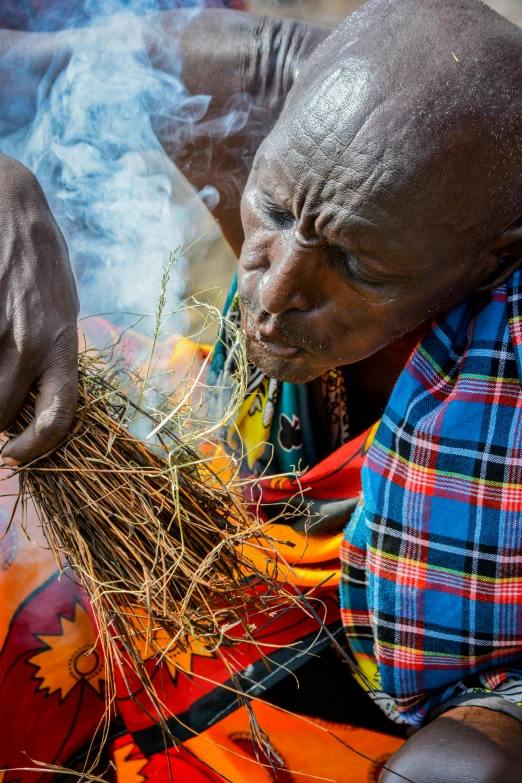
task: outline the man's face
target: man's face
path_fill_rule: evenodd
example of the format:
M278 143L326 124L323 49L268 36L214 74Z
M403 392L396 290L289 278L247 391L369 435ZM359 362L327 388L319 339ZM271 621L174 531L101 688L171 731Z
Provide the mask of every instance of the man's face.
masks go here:
M291 139L284 127L276 129L259 151L243 199L241 212L246 236L239 264L239 296L249 359L269 376L294 383L308 382L330 368L363 360L436 313L453 306L475 288L480 276L480 261L470 265L468 248L459 228L434 219L430 211L433 206L425 192L407 202L408 188L396 187L404 175L399 162L385 161L377 155L351 154L349 162L332 154L332 142L326 134L312 139L307 133Z

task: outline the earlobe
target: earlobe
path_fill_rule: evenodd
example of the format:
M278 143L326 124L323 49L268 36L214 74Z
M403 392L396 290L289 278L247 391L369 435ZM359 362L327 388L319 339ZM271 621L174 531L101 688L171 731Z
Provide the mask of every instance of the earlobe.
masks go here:
M478 292L487 292L492 290L503 284L516 270L522 267L522 215L504 232L492 248L493 256L496 260L494 270L487 276L485 280L477 289Z

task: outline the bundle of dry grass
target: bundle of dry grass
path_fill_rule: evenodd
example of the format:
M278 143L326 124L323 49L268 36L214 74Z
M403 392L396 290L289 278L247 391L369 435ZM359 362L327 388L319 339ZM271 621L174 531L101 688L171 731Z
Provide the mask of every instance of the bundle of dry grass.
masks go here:
M261 524L252 518L233 489L214 472L207 458L184 441L175 427L164 426L153 448L131 434L129 428L137 419L149 421L149 430L158 425L157 417L129 398L115 373L100 362L100 355L85 352L80 358L79 402L74 426L65 441L47 455L19 469L22 508L29 498L34 502L47 539L64 573L72 571L84 586L90 598L106 654L110 698L112 665L127 667L130 662L161 716L161 710L143 660L155 656L159 659L177 646L184 648L193 641L214 650L240 636L249 636L248 614L281 608L281 589L267 575L257 571L242 553L241 542L258 538L265 547ZM11 429L11 435L21 431L33 419L34 394ZM246 571L250 589L262 582L262 590L245 589Z

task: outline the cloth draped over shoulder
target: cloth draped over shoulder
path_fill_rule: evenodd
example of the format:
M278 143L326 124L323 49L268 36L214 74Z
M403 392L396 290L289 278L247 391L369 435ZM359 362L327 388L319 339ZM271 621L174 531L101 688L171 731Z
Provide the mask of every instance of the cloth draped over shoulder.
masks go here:
M522 700L522 276L518 271L479 308L467 300L438 323L415 350L395 388L367 456L362 473L363 500L345 534L343 546L342 614L346 632L363 670L390 699L382 695L384 705L414 725L420 725L430 710L451 697L478 691L494 692L520 705Z
M453 697L476 693L496 695L522 707L522 276L518 271L485 302L466 301L436 323L415 350L399 379L382 418L365 438L361 499L347 526L341 549L341 611L345 632L359 667L361 683L392 720L420 727L432 710ZM317 486L308 487L308 475L329 474L328 487L317 510L328 514L327 500L341 506L354 498L342 454L351 446L342 372L334 370L322 379L323 402L331 429L333 472L318 463L314 424L318 404L305 385L295 386L266 378L258 369L251 368L247 397L228 438L229 447L238 449L240 431L246 470L256 473L312 468L299 481L313 511L317 505ZM224 384L232 351L225 335L213 361L214 381ZM227 303L228 318L237 321L240 313L235 285Z

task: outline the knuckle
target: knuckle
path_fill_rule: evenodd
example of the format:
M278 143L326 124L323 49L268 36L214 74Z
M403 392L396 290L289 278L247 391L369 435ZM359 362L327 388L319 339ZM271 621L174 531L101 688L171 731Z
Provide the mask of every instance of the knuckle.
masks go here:
M61 379L62 383L69 382L71 378L77 376L78 366L78 345L76 335L70 335L69 341L63 344L54 345L50 353L50 365L49 369L53 369L53 374Z
M47 404L41 405L41 414L53 419L62 416L66 418L74 408L78 393L77 374L77 370L67 374L61 372L53 378L51 385L43 389L43 394Z
M39 415L35 423L35 434L38 440L47 443L52 443L56 442L66 435L70 428L72 421L73 415L61 410L57 411L46 411Z
M48 443L55 443L67 434L74 418L77 398L77 383L71 383L68 379L57 385L53 382L54 387L51 393L43 392L50 401L48 405L44 405L42 409L38 411L34 423L34 430L37 440Z

